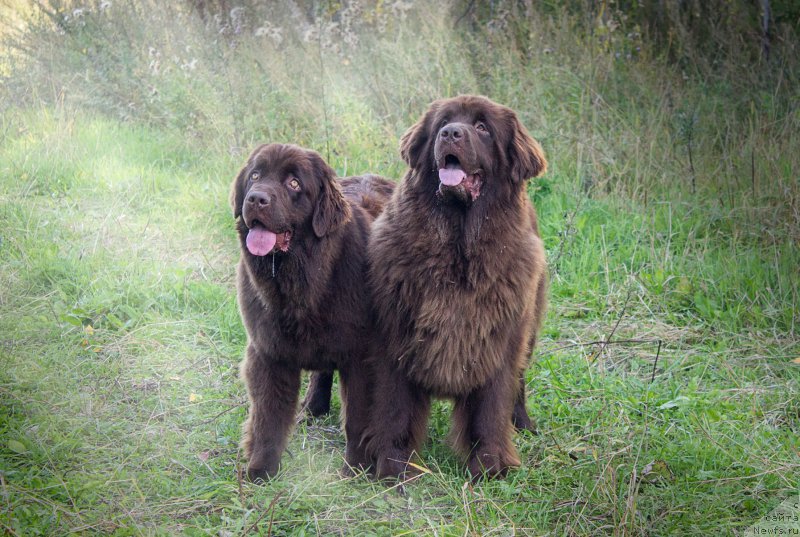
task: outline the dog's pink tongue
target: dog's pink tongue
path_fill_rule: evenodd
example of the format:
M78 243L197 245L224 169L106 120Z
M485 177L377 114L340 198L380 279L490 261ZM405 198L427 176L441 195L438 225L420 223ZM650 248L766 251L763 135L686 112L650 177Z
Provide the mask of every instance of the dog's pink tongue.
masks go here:
M269 231L262 227L254 227L250 229L246 238L246 244L250 253L257 256L262 256L266 255L272 251L277 241L277 237L275 233Z
M439 178L441 183L447 186L454 186L459 185L466 176L465 172L461 169L457 168L443 168L439 170Z

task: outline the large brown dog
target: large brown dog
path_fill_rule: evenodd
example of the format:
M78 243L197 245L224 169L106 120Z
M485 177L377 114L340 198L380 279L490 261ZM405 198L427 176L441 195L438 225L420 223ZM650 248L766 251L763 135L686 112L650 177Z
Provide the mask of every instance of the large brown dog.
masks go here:
M366 245L373 212L378 212L391 193L394 183L372 175L336 181L334 172L317 153L292 145L270 144L257 147L232 184L231 201L242 249L237 278L239 307L249 340L241 371L250 399L249 415L244 427L243 445L248 461L247 476L252 479L274 476L294 422L302 370L339 370L347 442L345 461L350 466L364 466L366 461L362 440L369 404L367 354L373 331L369 310L370 306L366 284Z
M535 211L526 193L526 180L543 173L547 165L541 147L527 132L511 109L475 95L433 102L427 112L401 139L401 153L410 168L380 217L375 221L369 245L370 279L377 318L387 354L377 357L375 399L366 436L378 477L400 476L408 470L407 463L424 439L431 396L454 398L452 441L468 462L468 468L473 477L504 475L508 468L520 464L512 439L515 400L524 402L524 386L519 387L545 308L545 252L538 234Z

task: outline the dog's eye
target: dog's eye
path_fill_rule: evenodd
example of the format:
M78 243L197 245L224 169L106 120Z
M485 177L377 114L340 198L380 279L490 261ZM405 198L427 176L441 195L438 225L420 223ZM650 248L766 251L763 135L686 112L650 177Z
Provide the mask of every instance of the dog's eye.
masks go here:
M483 133L487 133L488 135L488 129L484 123L479 121L475 125L476 130Z
M287 183L289 188L295 191L300 191L300 184L297 178L293 177L291 177Z
M250 175L250 180L254 182L259 180L260 178L260 173L257 171L252 171Z

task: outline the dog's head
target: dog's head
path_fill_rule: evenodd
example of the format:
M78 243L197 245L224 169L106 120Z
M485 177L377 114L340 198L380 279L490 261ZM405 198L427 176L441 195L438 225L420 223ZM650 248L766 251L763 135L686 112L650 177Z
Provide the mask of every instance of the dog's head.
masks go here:
M318 153L294 145L268 144L259 147L252 153L232 184L230 199L235 219L241 217L239 228L244 237L247 250L253 255L260 256L288 251L293 242L305 235L321 238L337 230L349 220L351 212L335 179L335 173Z
M493 102L485 97L467 95L433 102L422 118L401 137L401 155L414 172L413 176L425 184L417 185L423 188L434 188L443 201L459 203L468 206L487 194L497 195L502 191L510 191L509 185L518 184L544 173L547 164L541 147L529 134L511 109Z

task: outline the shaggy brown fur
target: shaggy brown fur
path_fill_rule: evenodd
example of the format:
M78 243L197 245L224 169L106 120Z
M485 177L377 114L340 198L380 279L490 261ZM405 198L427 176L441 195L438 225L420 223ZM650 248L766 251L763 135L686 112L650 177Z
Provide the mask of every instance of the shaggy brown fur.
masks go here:
M352 177L340 179L339 183L346 198L364 208L374 220L380 213L394 190L395 183L384 180L376 176L367 175L360 177ZM305 398L300 407L314 417L320 417L330 412L330 404L333 380L333 370L316 371L311 375Z
M433 102L425 115L401 137L401 153L410 168L380 217L375 221L369 243L370 285L386 354L377 358L375 398L365 439L379 477L402 475L413 452L419 449L423 440L432 396L454 398L452 439L474 477L504 475L508 468L521 463L511 440L515 398L524 416L524 384L519 386L545 309L545 253L538 233L535 211L526 194L526 180L545 172L546 162L539 144L531 138L512 110L475 95Z
M248 460L247 474L250 479L265 478L276 473L294 421L302 369L339 370L347 441L345 460L349 466L364 466L366 461L362 440L369 404L367 354L372 335L366 279L366 244L372 216L364 207L380 206L394 187L392 182L372 175L336 181L334 172L317 153L292 145L270 144L255 149L231 186L231 201L242 250L237 279L240 312L249 338L241 373L249 394L250 410L244 429L243 447Z

